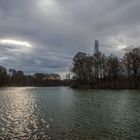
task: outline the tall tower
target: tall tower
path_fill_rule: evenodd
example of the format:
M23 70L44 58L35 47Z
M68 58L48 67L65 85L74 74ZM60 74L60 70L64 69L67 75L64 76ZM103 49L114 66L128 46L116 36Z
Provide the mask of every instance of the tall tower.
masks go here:
M94 53L95 66L94 67L95 77L97 81L98 79L100 74L99 71L99 44L98 40L95 40Z
M99 41L97 40L95 40L94 53L94 54L98 54L99 52Z

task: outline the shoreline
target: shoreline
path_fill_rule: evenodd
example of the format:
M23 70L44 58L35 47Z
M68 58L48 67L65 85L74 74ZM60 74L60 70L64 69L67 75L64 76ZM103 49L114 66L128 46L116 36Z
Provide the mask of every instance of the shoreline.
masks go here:
M67 86L4 86L0 87L1 88L18 88L27 87L31 88L29 87L39 88L40 87L44 88L51 87L49 88L62 87L66 87L77 90L140 90L140 88L96 88L84 86L75 87Z

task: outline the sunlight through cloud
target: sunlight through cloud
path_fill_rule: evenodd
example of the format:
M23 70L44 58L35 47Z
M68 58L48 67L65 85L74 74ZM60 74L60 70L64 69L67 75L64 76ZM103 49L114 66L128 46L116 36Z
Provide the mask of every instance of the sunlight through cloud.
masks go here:
M21 46L30 47L28 48L32 47L32 45L26 41L21 41L9 39L0 39L0 44L12 45Z
M116 47L120 50L126 49L127 47L127 45L119 45Z

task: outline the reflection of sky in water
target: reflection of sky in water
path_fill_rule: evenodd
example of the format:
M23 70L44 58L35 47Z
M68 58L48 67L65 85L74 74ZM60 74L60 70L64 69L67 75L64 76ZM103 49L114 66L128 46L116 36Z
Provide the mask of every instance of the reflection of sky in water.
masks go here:
M33 96L29 95L30 94L25 94L25 91L21 89L20 90L18 89L14 89L14 91L11 91L15 93L11 96L13 96L10 102L9 103L10 105L9 106L11 111L9 117L13 123L14 127L13 131L17 134L22 136L22 132L24 134L23 132L27 132L30 133L30 131L29 126L33 126L35 128L37 127L36 120L37 118L33 115L34 111L34 101L35 103Z
M28 87L26 91L26 88L9 88L8 92L4 95L7 100L8 98L7 102L4 103L6 104L5 111L5 117L7 118L6 123L7 121L7 128L4 128L1 130L5 132L3 133L7 133L7 135L11 133L11 134L13 137L14 138L18 137L25 138L30 138L36 139L40 138L47 137L44 132L38 133L39 129L41 130L44 126L45 125L47 129L49 128L49 124L43 119L41 117L39 113L39 112L35 111L38 109L34 98L34 95L28 91L29 89Z
M0 91L0 137L12 139L37 139L46 140L50 139L59 140L76 140L74 139L82 140L99 139L104 140L108 139L112 140L117 139L117 140L140 139L140 96L139 91L126 91L98 90L100 91L92 90L73 90L69 88L64 87L46 88L25 88L1 88Z

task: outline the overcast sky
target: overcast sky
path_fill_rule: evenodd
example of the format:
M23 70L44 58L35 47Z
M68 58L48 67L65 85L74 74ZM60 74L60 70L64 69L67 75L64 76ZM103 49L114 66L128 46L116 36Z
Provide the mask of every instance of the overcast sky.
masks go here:
M112 53L119 56L124 53L123 48L133 45L137 47L140 43L140 0L0 0L0 65L10 68L14 68L18 70L22 69L25 73L44 72L55 72L62 73L68 70L72 62L72 59L75 54L80 51L85 52L88 54L93 54L94 39L98 39L100 44L100 51L108 54Z

